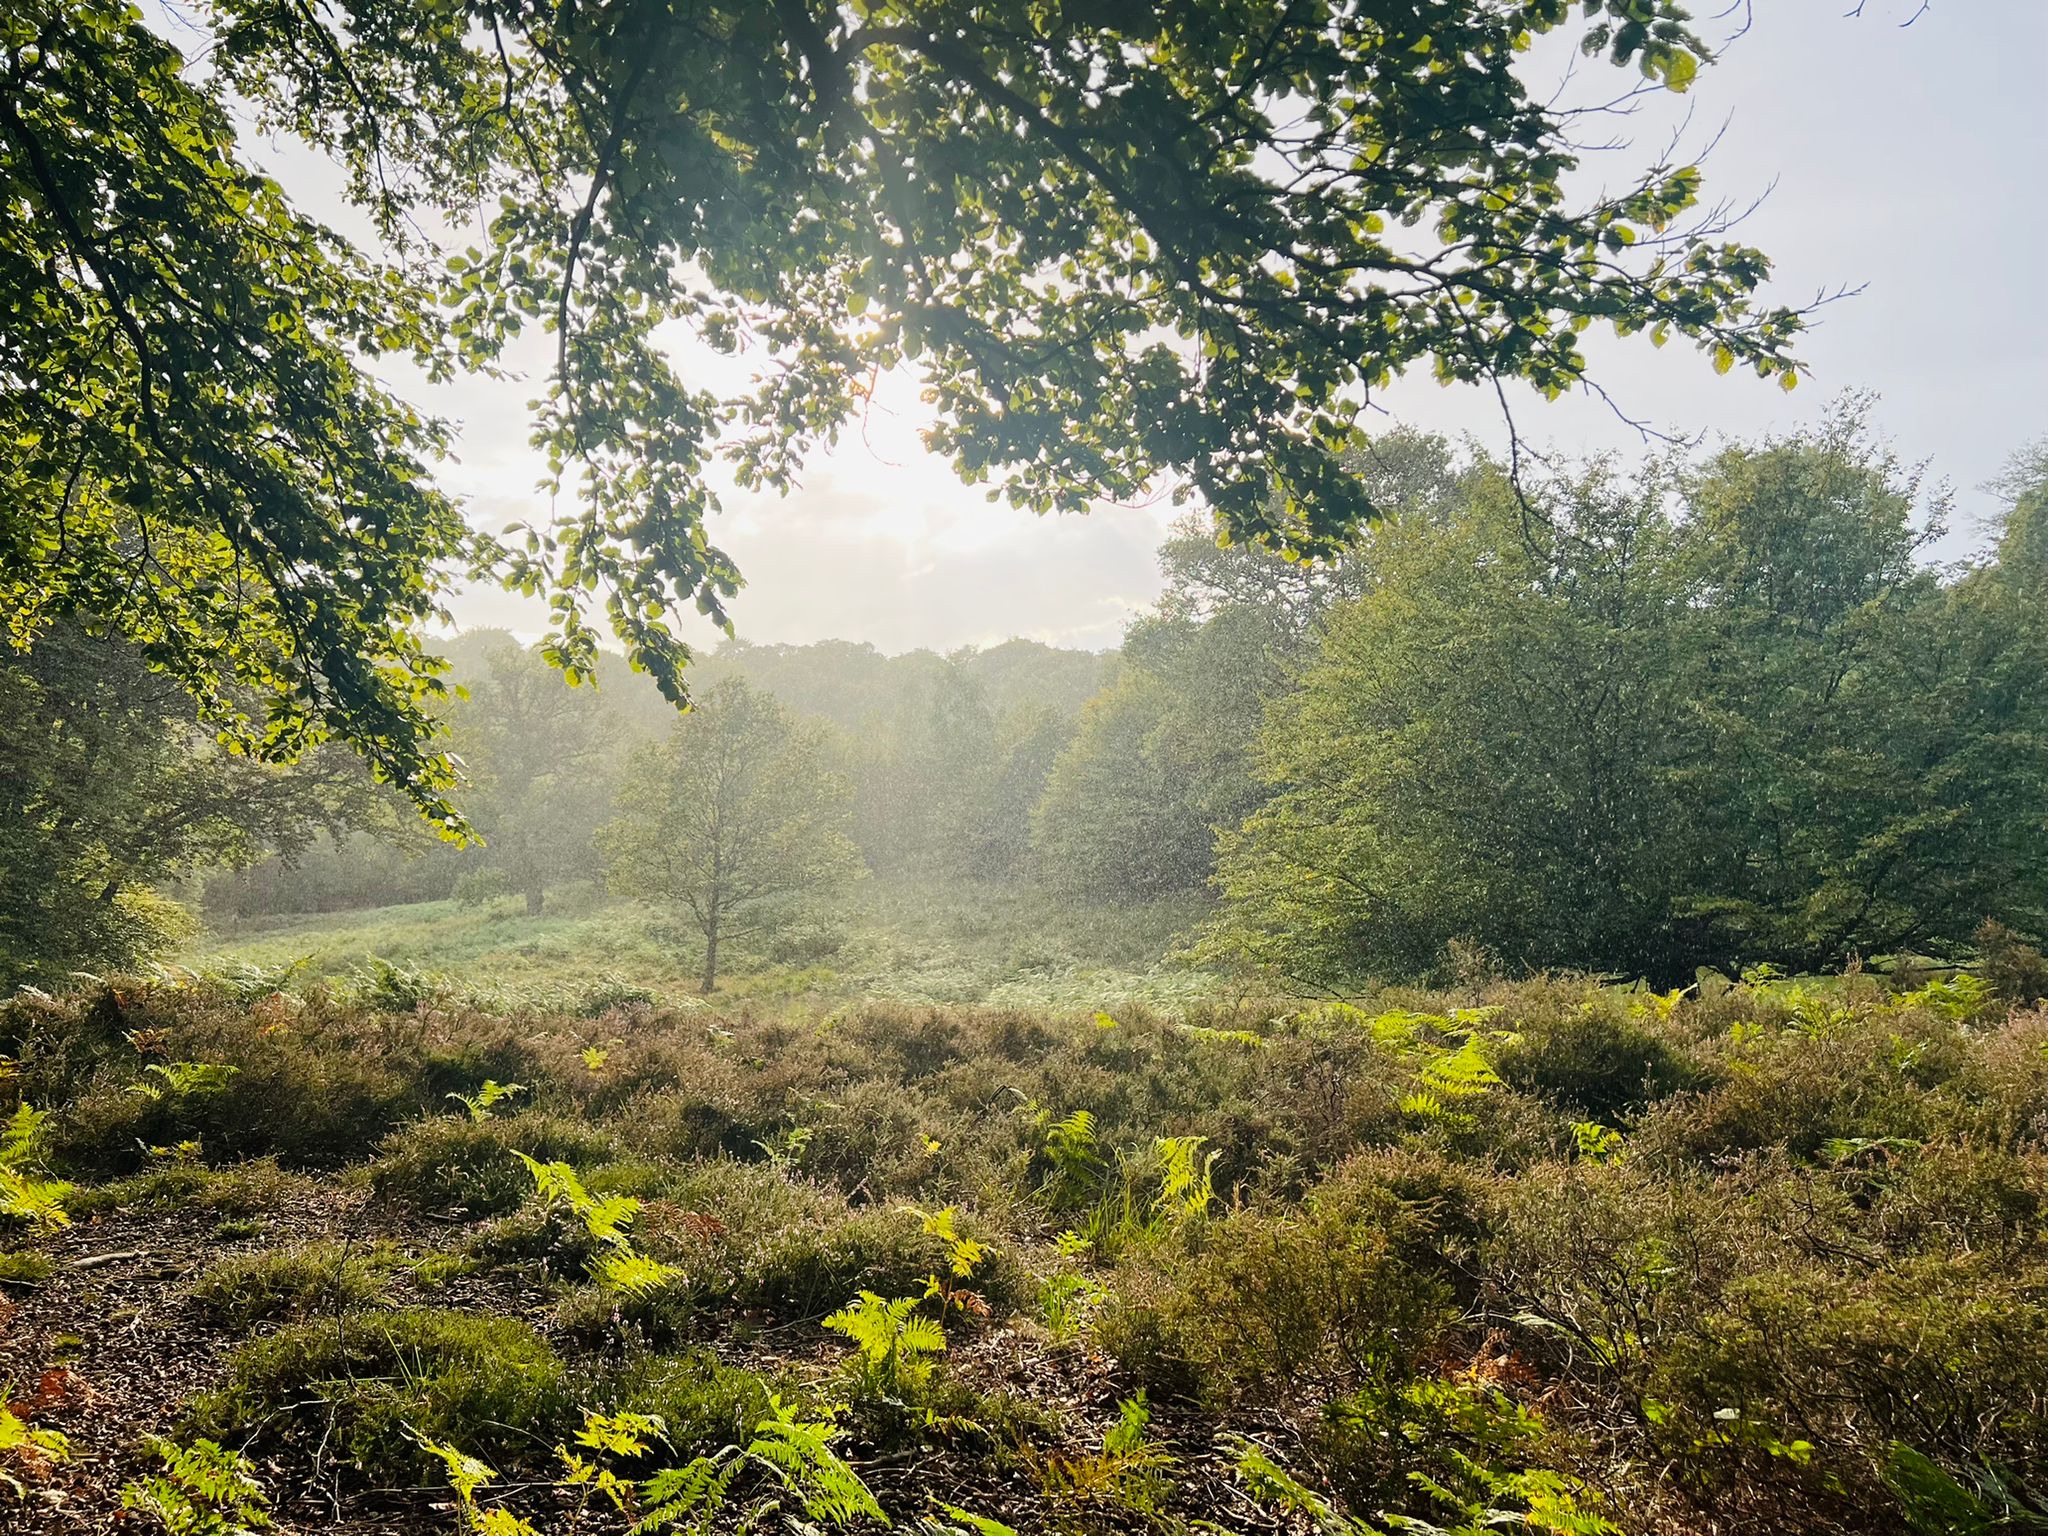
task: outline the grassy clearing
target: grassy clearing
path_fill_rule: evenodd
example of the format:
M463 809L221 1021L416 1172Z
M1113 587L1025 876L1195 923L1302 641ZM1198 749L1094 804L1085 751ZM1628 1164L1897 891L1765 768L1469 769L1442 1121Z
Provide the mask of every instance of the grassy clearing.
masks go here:
M1199 897L1087 909L1016 885L869 879L829 916L798 916L769 938L739 951L721 991L734 999L846 1002L857 999L1079 1009L1134 1002L1173 1007L1212 993L1216 979L1168 960L1204 911ZM530 917L516 899L469 907L443 901L285 918L211 932L187 946L177 962L201 970L293 968L303 978L346 979L378 960L413 971L461 978L472 988L565 999L619 984L679 1000L695 995L702 943L672 916L641 905L609 901L587 884L554 893L544 914Z

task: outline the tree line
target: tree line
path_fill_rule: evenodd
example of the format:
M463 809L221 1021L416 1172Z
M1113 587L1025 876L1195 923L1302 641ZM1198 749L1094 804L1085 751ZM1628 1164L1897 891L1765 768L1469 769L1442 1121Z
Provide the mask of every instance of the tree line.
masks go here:
M1884 449L1853 402L1805 433L1628 463L1612 457L1530 478L1434 437L1394 432L1348 460L1385 517L1328 561L1302 561L1183 520L1162 546L1162 598L1107 658L1019 641L987 649L886 657L865 645L727 646L705 660L697 707L682 716L616 657L601 657L595 688L565 688L539 649L487 632L447 647L458 690L441 709L479 847L449 848L338 755L278 771L225 751L120 641L74 633L0 670L0 745L11 767L5 965L17 977L131 959L165 942L171 909L152 888L211 866L207 902L220 915L451 896L544 909L549 890L582 879L683 912L702 937L707 989L727 951L861 874L1043 884L1078 902L1120 903L1208 890L1216 900L1192 955L1316 991L1433 972L1467 949L1517 971L1559 966L1682 980L1700 965L1817 967L1880 952L1962 956L1987 921L2037 941L2048 932L2048 448L2015 459L1981 555L1937 565L1947 497Z

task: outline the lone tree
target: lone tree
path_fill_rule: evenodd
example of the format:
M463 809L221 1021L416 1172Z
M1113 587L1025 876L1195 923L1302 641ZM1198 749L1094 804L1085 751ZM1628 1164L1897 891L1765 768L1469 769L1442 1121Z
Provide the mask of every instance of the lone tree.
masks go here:
M1134 496L1160 472L1211 509L1225 535L1324 553L1376 508L1339 457L1370 397L1407 369L1555 395L1586 380L1585 327L1689 338L1714 362L1792 381L1799 312L1755 303L1770 264L1702 204L1696 167L1661 163L1621 189L1583 200L1564 189L1584 117L1524 77L1532 40L1552 31L1641 76L1616 90L1685 89L1709 53L1674 0L1222 0L1078 5L1026 0L619 0L199 0L200 74L124 0L10 0L0 28L0 607L17 647L78 614L130 638L244 751L281 759L338 736L453 832L449 762L433 741L439 665L419 636L466 565L552 602L548 657L574 677L595 666L594 608L672 700L686 697L675 615L691 605L721 623L740 577L705 532L715 456L748 488L779 487L862 406L880 370L912 370L934 407L930 446L1015 503L1045 511ZM473 535L429 472L446 434L375 382L367 363L397 353L434 376L492 364L527 326L552 332L553 363L533 429L566 493L556 514L502 543ZM241 155L229 101L334 155L383 248L371 254L307 219ZM689 383L666 348L674 336L755 359L753 386L725 396ZM476 248L443 251L424 230L471 227L495 209Z
M824 765L820 733L797 723L774 698L733 677L719 682L676 724L667 742L641 747L628 764L617 801L621 815L598 835L611 886L621 894L672 904L686 911L706 942L701 985L706 994L716 989L721 943L760 932L781 900L829 888L856 876L863 866L843 828L852 793L846 781Z

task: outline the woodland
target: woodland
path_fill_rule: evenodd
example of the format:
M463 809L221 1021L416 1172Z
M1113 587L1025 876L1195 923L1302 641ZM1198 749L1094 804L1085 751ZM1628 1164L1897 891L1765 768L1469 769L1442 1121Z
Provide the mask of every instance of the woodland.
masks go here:
M1611 340L1799 391L1811 322L1677 146L1616 184L1586 174L1593 136L1700 81L1743 11L1696 19L1671 0L617 0L12 0L0 49L0 1530L60 1533L1144 1533L1148 1536L1988 1536L2048 1528L2048 440L2020 441L1968 527L1940 467L1901 456L1880 398L1851 390L1771 432L1637 435L1626 452L1542 450L1513 398L1602 397ZM1170 498L1157 590L1107 652L1020 638L910 651L747 638L743 573L714 540L727 506L804 492L804 470L862 428L883 376L911 380L962 493L1049 515ZM545 339L526 434L547 475L521 519L490 527L444 485L458 437L415 390L513 374ZM1383 407L1403 379L1498 399L1506 438L1428 432ZM458 623L480 588L523 598L531 629ZM333 173L323 194L261 168L284 142ZM1565 59L1577 96L1531 83Z

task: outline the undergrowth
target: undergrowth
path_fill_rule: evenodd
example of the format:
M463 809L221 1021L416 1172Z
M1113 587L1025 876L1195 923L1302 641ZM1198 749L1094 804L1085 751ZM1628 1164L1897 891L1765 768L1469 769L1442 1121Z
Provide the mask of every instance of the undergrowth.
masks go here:
M350 1467L362 1487L453 1476L459 1517L508 1531L586 1499L630 1523L873 1521L926 1530L1193 1530L1254 1508L1330 1535L1501 1530L1665 1536L1716 1528L1852 1536L2048 1530L2048 1010L2013 1007L1968 978L1750 976L1659 994L1558 977L1325 1003L1090 1007L1069 1013L874 1002L834 1009L676 1006L625 994L598 1011L487 1007L396 970L353 985L164 978L0 1004L12 1110L4 1286L20 1297L54 1284L58 1221L186 1222L248 1244L186 1279L188 1316L235 1342L213 1387L183 1407L176 1446L226 1445L301 1480L317 1455ZM321 1202L408 1245L301 1235Z

